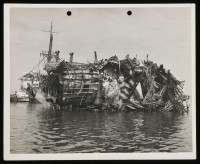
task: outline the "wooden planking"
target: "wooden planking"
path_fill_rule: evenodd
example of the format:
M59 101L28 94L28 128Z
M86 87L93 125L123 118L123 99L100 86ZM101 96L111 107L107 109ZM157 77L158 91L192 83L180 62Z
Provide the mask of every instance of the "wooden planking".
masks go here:
M87 90L85 89L90 90L95 90L92 88L67 88L67 90Z
M80 94L93 94L95 92L80 92ZM63 93L63 95L77 95L77 93Z
M63 71L63 73L67 74L71 73L69 74L91 74L89 75L94 74L99 74L99 72L95 71L92 72L88 70L76 70L72 71Z
M63 79L64 80L74 80L85 81L89 81L93 79L91 77L87 77L86 79L86 77L82 78L73 78L68 76L64 76Z

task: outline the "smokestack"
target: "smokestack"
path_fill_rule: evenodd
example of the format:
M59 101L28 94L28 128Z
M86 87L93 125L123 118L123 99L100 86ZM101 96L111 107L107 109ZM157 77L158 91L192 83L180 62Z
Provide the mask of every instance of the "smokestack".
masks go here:
M72 51L70 54L70 58L69 62L72 63L73 61L73 57L74 53Z
M94 51L95 59L94 63L95 61L95 63L98 62L97 55L96 51Z

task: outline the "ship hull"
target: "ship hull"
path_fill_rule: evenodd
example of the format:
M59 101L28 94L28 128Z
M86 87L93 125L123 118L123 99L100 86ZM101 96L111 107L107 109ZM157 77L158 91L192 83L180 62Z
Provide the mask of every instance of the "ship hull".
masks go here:
M38 102L45 105L46 104L47 106L48 102L46 101L47 95L47 94L43 92L41 88L34 88L36 89L36 93L35 98Z

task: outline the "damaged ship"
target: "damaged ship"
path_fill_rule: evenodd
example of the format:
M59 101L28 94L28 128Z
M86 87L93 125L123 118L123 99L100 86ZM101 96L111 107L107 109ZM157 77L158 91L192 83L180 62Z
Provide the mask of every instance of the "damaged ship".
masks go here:
M127 54L123 60L119 60L117 56L113 56L108 59L97 60L97 52L94 52L94 63L79 63L73 61L74 52L70 53L70 58L69 62L60 59L59 55L59 51L52 52L53 39L52 24L51 26L50 34L49 51L47 52L42 51L43 60L46 59L47 61L44 67L46 74L41 74L38 76L39 80L39 86L42 91L46 95L45 100L53 105L51 106L61 109L72 109L76 108L85 109L112 110L120 111L133 110L156 111L176 111L187 112L189 108L188 99L189 101L189 96L184 94L183 91L184 81L177 80L169 70L166 70L162 64L159 66L148 58L148 54L146 60L140 60L136 57L132 58Z

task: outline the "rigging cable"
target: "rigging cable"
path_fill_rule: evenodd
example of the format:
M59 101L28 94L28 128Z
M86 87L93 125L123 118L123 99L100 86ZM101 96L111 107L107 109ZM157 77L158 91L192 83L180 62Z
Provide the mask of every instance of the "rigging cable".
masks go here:
M39 63L41 59L41 53L40 55L38 64ZM39 65L38 65L37 72L39 72Z
M32 71L39 66L39 65L45 58L44 56L43 59L39 61L39 62L36 66L32 68L30 72Z

